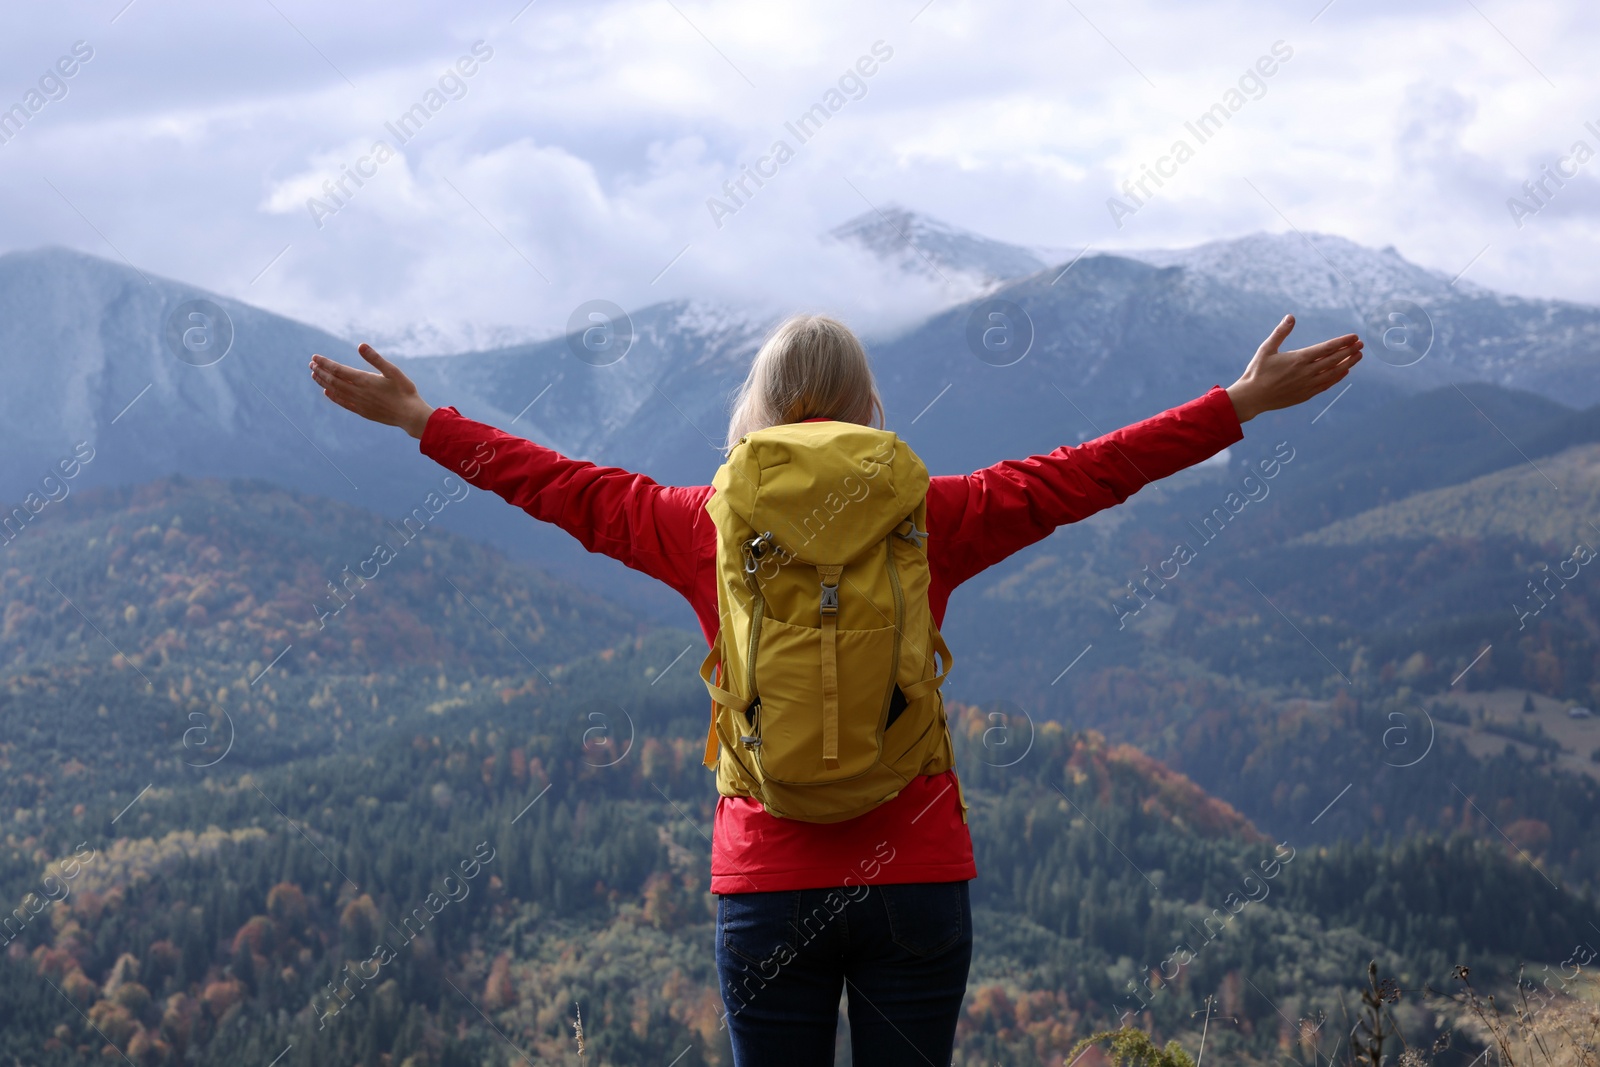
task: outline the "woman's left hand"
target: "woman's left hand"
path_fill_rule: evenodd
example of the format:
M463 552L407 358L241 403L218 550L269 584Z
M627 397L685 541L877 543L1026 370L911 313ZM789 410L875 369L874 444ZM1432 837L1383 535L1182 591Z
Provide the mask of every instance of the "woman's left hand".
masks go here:
M1361 358L1363 343L1356 333L1330 339L1303 349L1280 351L1279 347L1295 326L1293 315L1287 315L1258 349L1241 377L1227 389L1241 424L1259 414L1300 404L1338 383Z

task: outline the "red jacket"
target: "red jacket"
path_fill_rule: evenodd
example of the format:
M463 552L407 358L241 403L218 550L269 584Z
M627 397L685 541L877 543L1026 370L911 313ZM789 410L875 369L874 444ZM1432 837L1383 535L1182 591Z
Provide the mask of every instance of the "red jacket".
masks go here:
M942 626L950 594L964 581L1065 525L1122 502L1143 486L1204 460L1243 438L1240 423L1226 390L1216 386L1195 400L1086 443L1018 461L1005 461L967 476L934 476L926 498L931 599L934 619ZM534 517L558 525L586 546L669 585L689 600L710 646L718 630L714 527L704 508L712 487L664 487L641 475L579 461L464 417L453 406L435 409L420 441L420 451L480 489L490 490ZM894 799L863 816L843 823L811 824L772 817L752 799L720 797L714 822L711 892L730 893L890 883L966 880L976 876L970 834L962 819L953 771L917 778Z

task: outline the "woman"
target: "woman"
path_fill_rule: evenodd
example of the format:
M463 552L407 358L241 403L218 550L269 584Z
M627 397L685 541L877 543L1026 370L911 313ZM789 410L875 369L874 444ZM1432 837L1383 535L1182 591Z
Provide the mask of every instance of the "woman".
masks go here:
M718 895L716 957L736 1065L832 1064L841 987L847 990L853 1061L862 1065L949 1064L973 944L967 882L977 874L954 769L916 778L897 797L848 822L821 824L775 818L750 798L721 796L714 821L711 892ZM1293 352L1278 350L1295 324L1289 315L1271 333L1234 384L1088 443L958 476L934 477L926 497L929 596L935 622L941 626L950 594L963 581L1067 524L1121 502L1146 484L1202 461L1242 438L1241 424L1262 412L1299 404L1340 381L1361 358L1362 342L1353 333ZM689 600L710 644L718 633L714 528L705 509L711 487L663 487L641 475L574 460L425 402L402 372L364 343L358 351L378 373L349 368L315 354L311 374L329 399L367 419L401 428L420 441L421 452L539 519L557 524L583 543L671 586ZM758 352L729 421L728 446L750 431L814 418L881 426L883 410L865 352L849 328L827 317L798 315L780 325Z

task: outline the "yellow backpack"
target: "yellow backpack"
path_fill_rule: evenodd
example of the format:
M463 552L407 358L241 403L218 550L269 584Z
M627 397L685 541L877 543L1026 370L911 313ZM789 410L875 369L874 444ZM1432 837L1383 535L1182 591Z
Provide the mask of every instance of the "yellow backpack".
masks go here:
M894 433L839 421L787 424L748 434L734 448L712 482L715 492L705 506L717 529L719 634L700 671L713 700L704 763L717 769L717 788L722 795L755 797L772 815L821 824L853 818L896 796L914 776L949 770L954 761L940 690L953 659L930 614L925 524L926 467Z

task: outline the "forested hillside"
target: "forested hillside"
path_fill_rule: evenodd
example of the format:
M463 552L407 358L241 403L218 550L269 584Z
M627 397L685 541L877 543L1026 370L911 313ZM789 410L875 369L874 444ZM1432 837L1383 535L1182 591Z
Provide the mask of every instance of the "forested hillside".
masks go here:
M694 722L652 701L638 664L613 661L593 671L645 729L618 762L573 738L562 722L587 702L485 693L462 705L458 730L395 737L364 755L344 754L147 795L116 824L86 814L11 843L10 887L66 894L10 943L1 975L26 1024L6 1029L7 1052L27 1062L65 1063L110 1041L142 1062L267 1060L290 1045L310 1064L511 1062L513 1045L536 1058L576 1061L570 1026L581 1007L592 1062L728 1063L712 972L706 840L712 796L699 764ZM1216 995L1236 1026L1212 1037L1231 1062L1267 1062L1299 1033L1287 1022L1336 1011L1338 992L1374 957L1409 985L1443 981L1459 960L1505 978L1518 962L1566 960L1600 912L1504 851L1463 838L1321 849L1267 839L1234 811L1135 750L1050 726L1040 731L1028 756L1009 768L987 763L989 716L967 708L957 715L981 873L975 892L980 947L961 1035L962 1062L1054 1063L1084 1029L1133 1010L1163 1035L1189 1035L1205 996Z
M177 482L75 498L10 547L3 575L8 606L0 696L4 759L0 889L14 908L0 960L0 1063L63 1064L121 1052L138 1064L269 1062L292 1047L297 1063L401 1065L578 1061L572 1026L582 1012L588 1063L730 1063L714 979L708 875L713 783L699 763L706 700L693 671L699 635L641 627L623 610L448 534L250 483ZM1244 1065L1331 1053L1338 1027L1325 1027L1374 959L1410 988L1444 985L1461 962L1490 983L1513 981L1519 963L1557 965L1600 937L1594 886L1594 782L1511 755L1484 759L1442 735L1426 759L1402 769L1391 713L1412 706L1377 666L1361 692L1295 697L1320 676L1302 651L1271 656L1269 618L1259 611L1241 621L1267 650L1248 663L1198 655L1208 637L1197 627L1185 649L1072 676L1072 705L1058 718L1005 701L951 705L981 877L973 886L978 944L957 1063L1055 1064L1084 1032L1128 1018L1192 1045L1211 997L1210 1055ZM395 555L345 587L381 543ZM1239 626L1197 599L1191 613L1213 625ZM1443 1025L1426 1011L1409 1019L1425 1035ZM1004 595L1045 596L1042 580Z

